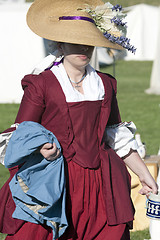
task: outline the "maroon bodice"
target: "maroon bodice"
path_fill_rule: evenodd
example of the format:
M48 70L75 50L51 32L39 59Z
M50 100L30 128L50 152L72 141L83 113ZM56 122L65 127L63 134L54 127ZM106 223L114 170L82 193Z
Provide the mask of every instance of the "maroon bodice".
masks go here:
M101 101L84 101L82 102L72 103L68 103L69 111L69 115L70 115L73 133L73 139L72 146L75 151L75 153L72 159L72 161L73 161L86 168L86 167L91 168L96 168L98 167L100 162L99 149L98 130L100 113L101 109Z
M23 98L16 120L19 123L25 121L33 121L41 123L44 127L53 132L62 146L63 155L67 162L74 161L84 168L98 168L100 164L102 171L102 176L104 191L104 197L106 202L108 221L109 225L114 225L132 220L133 216L133 207L130 198L130 178L123 160L119 158L117 154L110 147L106 146L103 140L106 125L112 125L121 122L116 96L116 80L112 77L106 74L98 73L104 83L105 95L103 101L87 101L76 103L67 103L62 89L58 81L51 71L46 71L39 75L27 75L22 81L22 85L25 92Z

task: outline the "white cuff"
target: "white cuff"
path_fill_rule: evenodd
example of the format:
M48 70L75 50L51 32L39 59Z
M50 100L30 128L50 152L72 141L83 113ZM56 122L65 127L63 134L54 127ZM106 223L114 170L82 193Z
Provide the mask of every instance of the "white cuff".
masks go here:
M14 131L0 134L0 163L4 165L4 160L7 147L10 139L13 133L13 132ZM16 127L17 128L19 124L17 123L14 124L10 126L12 127Z
M123 157L127 155L130 151L130 149L136 150L138 149L138 145L136 139L135 141L134 136L136 129L136 127L134 123L132 122L122 122L124 123L116 124L111 126L107 126L106 129L106 141L109 146L113 149L114 149L118 156Z

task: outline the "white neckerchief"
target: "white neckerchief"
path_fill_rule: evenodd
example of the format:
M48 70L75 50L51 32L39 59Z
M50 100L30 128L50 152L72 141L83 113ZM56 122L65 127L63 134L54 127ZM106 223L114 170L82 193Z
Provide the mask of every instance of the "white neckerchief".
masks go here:
M69 102L89 101L101 100L104 99L104 88L103 83L101 79L95 70L89 65L86 68L87 74L82 83L83 84L83 88L84 94L82 94L72 86L71 82L70 82L67 74L65 69L63 65L63 63L62 63L57 66L53 66L50 70L51 70L58 80L66 97L66 101Z

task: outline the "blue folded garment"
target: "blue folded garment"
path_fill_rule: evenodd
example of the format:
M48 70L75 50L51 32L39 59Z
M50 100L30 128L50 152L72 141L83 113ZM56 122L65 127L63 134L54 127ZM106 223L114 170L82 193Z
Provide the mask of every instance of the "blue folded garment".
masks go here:
M10 182L10 187L13 199L16 205L16 208L13 214L13 218L21 219L30 222L38 224L45 224L49 226L53 229L53 239L56 239L62 235L66 229L68 225L65 208L66 191L64 169L64 162L62 154L54 161L47 161L40 153L36 152L37 148L47 142L51 143L55 142L57 147L61 150L60 145L54 134L46 129L41 125L37 123L29 121L21 123L12 135L12 136L8 145L4 162L6 167L12 167L23 163L23 165Z

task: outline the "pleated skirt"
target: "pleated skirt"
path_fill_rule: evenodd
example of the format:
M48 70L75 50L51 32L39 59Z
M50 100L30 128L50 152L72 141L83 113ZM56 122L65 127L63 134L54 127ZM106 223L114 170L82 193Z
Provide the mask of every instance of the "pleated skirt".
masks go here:
M66 165L67 193L66 206L67 212L66 212L68 220L69 226L64 234L58 239L61 240L94 240L130 240L129 228L126 223L113 226L109 226L107 223L106 204L104 199L102 171L101 167L97 169L86 169L80 166L72 161L71 161ZM52 240L53 238L52 229L48 227L43 225L39 225L27 222L24 222L19 229L17 229L16 233L7 235L6 240Z

